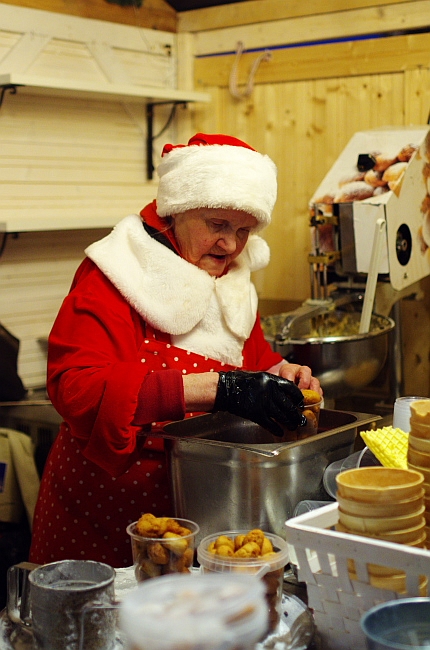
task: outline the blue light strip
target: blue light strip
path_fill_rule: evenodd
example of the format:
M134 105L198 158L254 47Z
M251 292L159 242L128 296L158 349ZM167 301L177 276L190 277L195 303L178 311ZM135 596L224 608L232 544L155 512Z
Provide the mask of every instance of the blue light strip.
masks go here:
M242 53L256 53L279 50L294 49L319 45L323 45L346 42L373 40L392 37L426 33L430 33L430 26L423 26L423 27L407 30L395 30L393 31L354 36L348 36L329 39L325 39L288 44L247 49ZM199 55L195 58L209 58L217 56L224 56L235 55L237 51L222 52Z

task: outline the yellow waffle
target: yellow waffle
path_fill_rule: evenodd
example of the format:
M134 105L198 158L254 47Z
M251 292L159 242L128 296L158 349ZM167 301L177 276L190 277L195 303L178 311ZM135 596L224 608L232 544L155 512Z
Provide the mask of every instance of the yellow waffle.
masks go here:
M379 429L360 432L362 438L367 446L384 467L393 468L408 469L407 459L408 441L409 434L398 428L394 429L391 425Z

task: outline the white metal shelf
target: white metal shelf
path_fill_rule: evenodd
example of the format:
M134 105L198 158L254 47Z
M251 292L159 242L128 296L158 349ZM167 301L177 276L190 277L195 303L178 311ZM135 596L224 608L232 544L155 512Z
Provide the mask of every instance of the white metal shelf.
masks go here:
M0 77L0 86L16 86L19 92L25 92L33 94L117 101L154 103L159 102L209 102L211 99L210 94L196 91L133 85L106 82L91 83L80 80L64 79L53 77L42 77L17 73L2 73Z

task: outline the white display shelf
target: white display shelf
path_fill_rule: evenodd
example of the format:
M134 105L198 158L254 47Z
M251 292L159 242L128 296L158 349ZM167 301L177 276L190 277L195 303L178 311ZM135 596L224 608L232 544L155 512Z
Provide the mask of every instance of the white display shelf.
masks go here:
M7 221L0 221L0 233L40 232L52 231L69 230L103 229L114 227L120 220L123 215L114 214L116 215L92 215L80 217L50 217L36 219L31 216L25 217L18 219L11 219Z
M17 73L2 73L0 77L0 86L16 86L18 91L32 94L107 100L116 101L153 103L160 102L201 102L208 103L211 99L210 94L196 91L133 85L129 84L109 83L90 83L79 80L65 79L53 77L42 77Z

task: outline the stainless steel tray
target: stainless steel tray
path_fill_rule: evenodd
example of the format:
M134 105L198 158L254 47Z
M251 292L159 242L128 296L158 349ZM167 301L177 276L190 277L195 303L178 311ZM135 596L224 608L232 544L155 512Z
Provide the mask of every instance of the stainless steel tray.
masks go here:
M285 521L291 517L298 502L306 500L331 500L323 485L324 472L328 464L351 455L358 430L382 418L376 415L321 409L319 433L306 439L289 442L275 442L272 434L254 423L227 413L208 414L165 425L164 436L168 453L171 484L174 499L175 515L198 522L200 529L197 543L206 535L219 531L248 529L257 527L285 538Z

